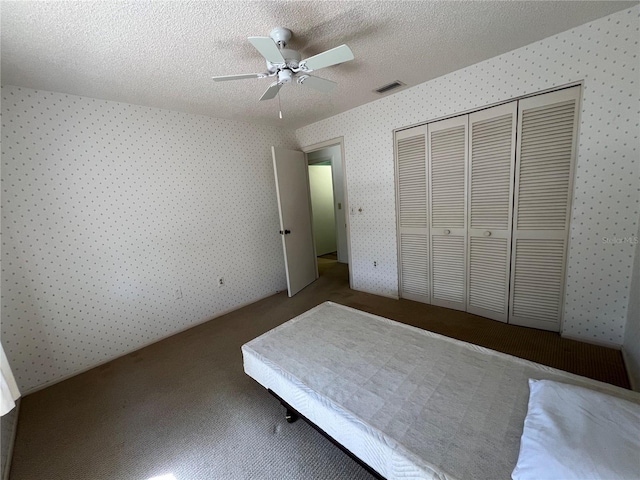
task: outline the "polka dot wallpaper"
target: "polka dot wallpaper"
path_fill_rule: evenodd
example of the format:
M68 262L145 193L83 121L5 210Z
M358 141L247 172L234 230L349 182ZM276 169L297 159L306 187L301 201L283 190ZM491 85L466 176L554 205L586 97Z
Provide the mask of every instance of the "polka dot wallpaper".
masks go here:
M143 346L224 312L286 288L270 149L271 145L294 146L294 134L273 128L68 95L3 86L2 99L2 342L23 393Z
M640 7L634 7L467 68L422 84L295 131L300 144L305 146L344 135L349 202L357 213L350 217L352 268L354 288L391 296L397 295L398 289L393 143L392 130L471 110L574 82L584 82L578 152L571 224L563 334L598 342L622 344L629 300L634 247L633 242L639 217L639 186L638 143L640 108L638 60L639 18Z

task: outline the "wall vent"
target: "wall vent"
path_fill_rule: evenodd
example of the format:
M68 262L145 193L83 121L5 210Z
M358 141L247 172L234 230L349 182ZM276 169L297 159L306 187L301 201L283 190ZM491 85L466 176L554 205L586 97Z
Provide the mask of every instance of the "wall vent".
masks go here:
M380 87L373 91L377 93L380 94L386 93L391 90L398 88L405 85L404 83L397 80L396 81Z

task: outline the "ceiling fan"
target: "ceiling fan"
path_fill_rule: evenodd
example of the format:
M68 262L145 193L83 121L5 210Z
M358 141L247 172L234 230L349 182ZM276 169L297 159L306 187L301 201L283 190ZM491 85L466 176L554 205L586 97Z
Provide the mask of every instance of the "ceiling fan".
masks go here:
M310 72L352 60L354 56L350 48L346 45L342 45L302 60L301 55L298 51L286 47L293 33L287 28L278 27L271 31L270 37L248 37L249 41L266 60L267 72L263 73L231 75L212 77L215 82L223 81L259 78L276 77L276 81L270 85L261 97L260 101L274 99L282 86L294 80L299 84L327 93L331 92L336 86L335 82L318 77L309 75Z

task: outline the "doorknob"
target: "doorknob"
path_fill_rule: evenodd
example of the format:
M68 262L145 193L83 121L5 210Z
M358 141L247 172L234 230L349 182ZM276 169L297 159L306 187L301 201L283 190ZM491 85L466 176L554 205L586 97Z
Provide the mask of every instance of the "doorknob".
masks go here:
M489 231L485 231L484 234L484 236L488 237L491 236L491 232Z
M448 229L445 229L444 232L445 235L448 235L452 232Z

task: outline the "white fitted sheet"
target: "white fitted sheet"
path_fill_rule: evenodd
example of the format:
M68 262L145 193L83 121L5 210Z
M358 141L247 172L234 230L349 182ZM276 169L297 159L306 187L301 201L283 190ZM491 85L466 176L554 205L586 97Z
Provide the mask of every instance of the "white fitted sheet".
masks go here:
M327 301L242 346L245 372L266 388L271 390L387 479L509 479L517 460L529 396L528 379L548 379L590 388L639 403L640 394L443 336Z

